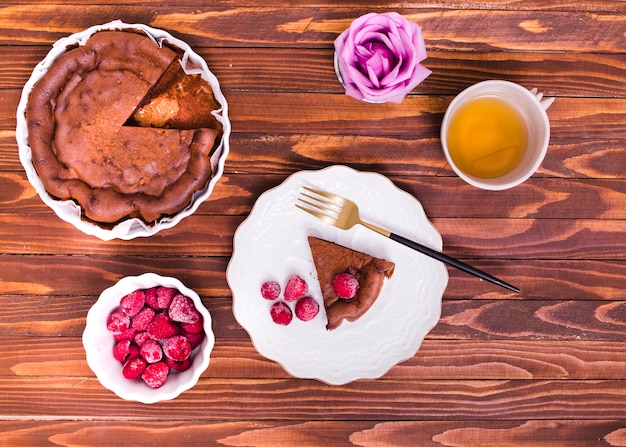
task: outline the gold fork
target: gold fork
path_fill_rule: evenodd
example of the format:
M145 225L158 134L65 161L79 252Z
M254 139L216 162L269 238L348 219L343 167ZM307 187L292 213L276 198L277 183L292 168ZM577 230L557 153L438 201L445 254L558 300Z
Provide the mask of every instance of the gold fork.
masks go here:
M360 219L357 205L353 202L340 196L323 191L304 186L305 192L301 192L296 207L340 229L347 230L358 224L362 225L388 238L444 263L517 293L519 293L519 289L493 276L449 256L387 230L366 222Z

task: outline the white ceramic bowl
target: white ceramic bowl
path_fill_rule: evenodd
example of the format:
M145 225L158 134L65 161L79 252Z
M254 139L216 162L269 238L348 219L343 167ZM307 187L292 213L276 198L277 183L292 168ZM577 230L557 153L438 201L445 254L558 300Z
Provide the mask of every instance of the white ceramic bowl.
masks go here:
M108 241L116 238L125 240L151 236L164 229L173 227L186 217L190 216L211 194L216 184L223 174L225 161L229 152L229 141L231 126L228 116L228 104L221 90L217 77L210 71L205 60L200 56L185 42L174 37L166 31L140 24L128 24L118 20L101 25L94 26L75 34L62 38L55 43L46 57L35 67L31 76L24 87L17 111L16 137L18 144L20 160L26 172L29 181L44 202L63 220L73 225L82 232ZM154 224L148 224L137 218L131 218L121 221L112 228L104 228L81 218L81 209L73 200L57 200L48 194L34 167L32 160L32 153L28 140L28 133L25 112L31 90L38 80L45 75L50 65L70 47L83 44L96 32L104 30L120 30L129 29L141 31L160 45L165 41L184 51L185 69L187 73L199 74L211 85L215 97L222 109L214 111L215 118L222 124L222 136L220 144L211 157L213 175L205 187L195 193L190 204L175 215L163 217Z
M202 373L207 369L215 339L212 330L212 322L210 314L201 301L197 293L183 285L179 280L150 273L134 277L125 277L108 289L104 290L97 301L88 312L86 324L82 339L88 364L102 385L124 399L142 402L147 404L173 399L196 384ZM172 287L192 299L196 308L203 315L205 336L201 344L192 351L192 366L184 372L171 371L163 387L153 389L147 386L141 379L131 380L125 378L122 373L122 364L113 357L114 337L107 329L106 324L108 316L114 309L119 308L121 298L132 291L151 288L157 286Z

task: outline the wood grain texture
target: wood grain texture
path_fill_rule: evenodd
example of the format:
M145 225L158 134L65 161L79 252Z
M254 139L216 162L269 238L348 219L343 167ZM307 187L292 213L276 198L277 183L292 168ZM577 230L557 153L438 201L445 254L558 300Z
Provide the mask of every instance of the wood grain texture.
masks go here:
M167 2L79 0L75 2L11 0L0 4L0 444L15 447L108 445L267 446L577 447L626 445L626 125L626 3L618 1L400 1L348 0L340 4L314 0L172 0ZM515 295L451 268L440 318L415 355L392 367L382 378L336 386L293 377L277 363L261 356L232 313L233 297L225 275L233 249L233 233L250 212L259 196L299 170L316 170L338 164L385 175L397 186L417 198L442 237L445 252L522 288ZM24 83L58 38L115 19L163 28L192 45L216 74L229 104L233 130L225 172L211 197L177 227L140 240L103 242L83 234L61 220L36 195L19 160L15 137L16 111ZM81 340L86 314L101 292L121 278L149 271L175 277L196 291L212 316L216 343L209 366L195 387L172 401L149 405L123 401L101 386L87 364ZM483 79L507 79L557 98L548 111L552 131L548 153L537 173L520 187L495 193L470 187L456 176L445 161L439 139L441 121L449 102L463 89ZM370 105L346 97L333 69L333 41L357 16L372 11L397 11L422 25L428 53L424 64L434 72L399 105Z

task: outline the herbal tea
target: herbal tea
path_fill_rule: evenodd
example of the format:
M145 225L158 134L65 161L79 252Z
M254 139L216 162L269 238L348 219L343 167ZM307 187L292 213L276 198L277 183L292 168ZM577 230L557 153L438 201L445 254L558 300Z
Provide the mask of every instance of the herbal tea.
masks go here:
M481 97L470 101L459 109L451 118L447 136L447 143L450 156L459 169L472 176L484 178L493 178L501 176L511 171L521 162L527 147L527 132L525 124L521 116L511 105L500 99L493 97Z

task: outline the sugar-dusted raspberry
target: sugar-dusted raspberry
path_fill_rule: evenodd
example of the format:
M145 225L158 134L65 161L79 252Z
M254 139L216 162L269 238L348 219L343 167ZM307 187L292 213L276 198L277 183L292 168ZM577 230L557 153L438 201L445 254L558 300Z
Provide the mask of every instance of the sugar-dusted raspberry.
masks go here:
M161 286L157 286L145 290L145 303L150 307L155 310L159 309L157 297L157 291L160 287Z
M285 300L290 301L294 301L306 295L308 291L308 286L306 282L303 278L298 275L293 275L288 278L287 283L285 289L284 296Z
M136 315L132 317L131 322L131 328L137 331L145 331L150 323L155 317L155 311L150 307L145 307L139 311Z
M176 361L166 357L166 362L167 364L170 368L180 372L188 370L191 366L192 362L190 357L182 361Z
M181 333L184 336L189 340L192 350L194 349L201 344L204 339L205 335L204 331L199 332L195 333L191 332L188 332L183 329Z
M137 346L141 347L144 343L146 340L151 339L150 335L147 331L143 331L141 332L137 332L134 337L134 342Z
M120 310L115 310L108 316L107 321L107 327L108 331L115 335L119 335L120 334L130 327L130 318L124 311Z
M177 327L168 316L166 313L161 313L156 315L152 321L148 326L147 331L151 338L158 340L164 340L178 333L178 329Z
M129 351L127 358L127 360L133 359L140 356L140 347L134 342L130 344Z
M141 355L147 363L155 363L160 361L163 357L163 351L160 344L156 341L152 339L147 339L140 348L140 353Z
M197 309L195 307L192 299L179 293L173 299L169 307L169 315L172 320L183 323L195 323L200 320L201 316Z
M126 340L122 340L116 343L113 349L113 357L120 362L124 362L128 357L130 352L131 340L127 339Z
M183 361L189 357L192 349L189 341L185 336L177 335L166 340L163 345L163 350L166 356L171 359L177 361Z
M261 295L266 299L270 300L274 300L279 297L281 292L281 288L279 283L275 281L265 281L261 286Z
M177 289L166 287L159 287L156 292L157 298L157 304L160 309L167 309L170 305L174 297L179 293Z
M133 339L136 332L131 326L130 328L126 329L120 333L119 334L115 334L113 335L115 340L117 341L124 340L131 340Z
M159 388L166 382L169 371L169 368L165 362L158 362L146 366L145 370L141 373L141 377L148 386L152 388Z
M145 295L143 290L137 290L122 297L120 301L120 305L125 312L131 317L135 315L144 307L145 303Z
M293 315L291 309L286 303L282 301L278 301L271 306L270 313L273 321L280 325L288 325L292 320Z
M128 360L124 365L122 371L124 377L128 379L135 379L141 375L144 371L146 367L146 363L144 359L140 357L136 357Z
M341 273L336 276L333 281L333 288L335 293L339 298L346 299L350 299L354 297L357 293L359 289L359 282L354 276L349 273Z
M319 305L315 299L310 296L306 296L298 300L295 306L295 311L296 317L302 321L308 321L314 318L318 314L319 310Z
M202 317L200 314L200 318L197 322L193 323L181 323L181 328L186 332L195 333L199 333L203 331L204 329L204 322Z

